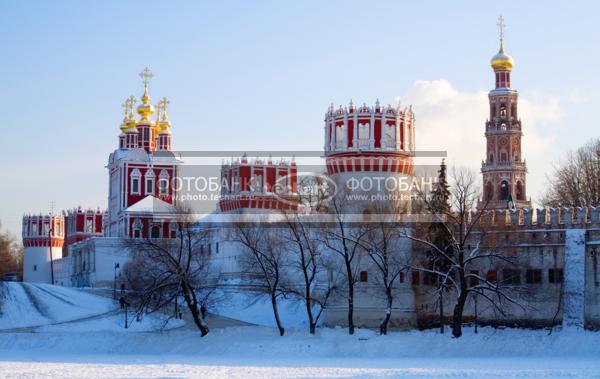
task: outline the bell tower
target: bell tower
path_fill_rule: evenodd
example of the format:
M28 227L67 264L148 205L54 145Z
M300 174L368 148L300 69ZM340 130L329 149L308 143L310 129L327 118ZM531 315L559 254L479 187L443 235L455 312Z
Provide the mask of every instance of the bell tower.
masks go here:
M499 52L492 58L491 65L495 75L495 88L488 93L490 117L486 122L485 136L486 140L486 158L482 162L483 190L483 198L480 207L491 209L523 208L532 206L526 195L526 178L527 168L521 152L522 124L518 116L518 92L511 88L511 74L514 62L512 57L504 53L504 21L501 15L498 22L500 41Z

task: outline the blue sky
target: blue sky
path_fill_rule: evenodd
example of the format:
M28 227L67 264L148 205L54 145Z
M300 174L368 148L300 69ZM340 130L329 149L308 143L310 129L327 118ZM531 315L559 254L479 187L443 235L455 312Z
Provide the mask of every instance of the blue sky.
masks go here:
M524 155L530 167L529 194L535 198L543 190L545 173L563 153L598 135L594 103L599 103L598 44L600 33L597 28L598 3L591 2L510 1L498 2L476 1L389 1L263 1L183 2L147 1L5 1L0 4L0 94L2 133L0 153L4 163L5 180L0 201L0 217L3 227L20 234L20 218L24 212L47 212L52 200L57 210L77 206L106 207L107 186L106 159L115 146L122 114L120 105L128 95L141 96L141 84L137 74L147 65L156 73L151 85L152 98L169 97L174 149L322 149L322 117L329 103L374 102L377 97L386 103L398 98L414 104L417 117L417 147L448 149L451 162L477 167L483 156L483 127L486 113L485 94L494 83L488 60L498 50L496 20L501 13L506 21L506 49L516 59L512 83L528 106L521 109L524 122Z

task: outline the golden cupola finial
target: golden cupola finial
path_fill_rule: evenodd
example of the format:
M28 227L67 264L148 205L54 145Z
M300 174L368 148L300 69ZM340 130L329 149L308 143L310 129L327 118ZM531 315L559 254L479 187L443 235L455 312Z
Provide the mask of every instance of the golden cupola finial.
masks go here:
M134 107L137 101L137 100L133 95L126 99L125 106L126 109L125 114L124 124L126 125L125 129L121 129L123 130L132 129L136 129L136 120L134 112Z
M127 121L128 121L129 109L129 98L127 98L123 104L121 106L123 107L124 111L124 116L123 121L119 127L122 134L124 134L126 129L128 128Z
M153 105L150 103L151 99L149 93L148 86L150 81L154 76L150 69L146 67L143 71L139 74L143 81L144 87L144 92L141 98L142 104L137 107L137 112L141 117L140 122L150 122L150 116L154 113L155 109Z
M491 63L492 68L496 71L512 71L514 61L512 57L504 53L504 48L503 44L504 38L504 29L506 25L504 23L504 18L500 15L497 25L499 29L499 35L500 45L499 52L492 58Z
M167 108L168 104L170 104L169 100L165 96L157 105L160 115L160 117L157 117L157 129L159 133L170 132L171 124L168 117Z

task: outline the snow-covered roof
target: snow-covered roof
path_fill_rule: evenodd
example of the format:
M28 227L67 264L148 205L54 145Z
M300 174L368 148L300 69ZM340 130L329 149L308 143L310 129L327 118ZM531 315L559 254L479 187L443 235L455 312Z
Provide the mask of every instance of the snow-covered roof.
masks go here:
M127 208L126 212L135 213L152 213L173 214L180 213L179 209L173 205L151 195L149 195Z

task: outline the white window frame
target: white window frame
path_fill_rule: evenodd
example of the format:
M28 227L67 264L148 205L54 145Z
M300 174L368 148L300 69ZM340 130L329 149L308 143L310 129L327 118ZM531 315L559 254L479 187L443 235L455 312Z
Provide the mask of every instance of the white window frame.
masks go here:
M169 194L169 188L168 190L169 184L169 179L170 177L167 171L163 169L160 173L159 178L158 186L159 190L159 195L160 195L164 196Z
M145 183L144 181L145 187L145 194L148 195L154 195L155 183L155 175L153 170L151 169L147 169L144 177ZM149 187L148 183L150 182L152 183Z
M139 218L136 218L133 223L132 228L133 235L131 236L134 238L141 238L142 236L142 232L143 224ZM136 237L136 231L140 232L139 233L139 237Z
M136 195L140 195L141 193L141 174L140 172L137 168L132 171L130 178L130 193ZM138 190L134 191L135 185L134 187L134 182L137 182L137 189Z

